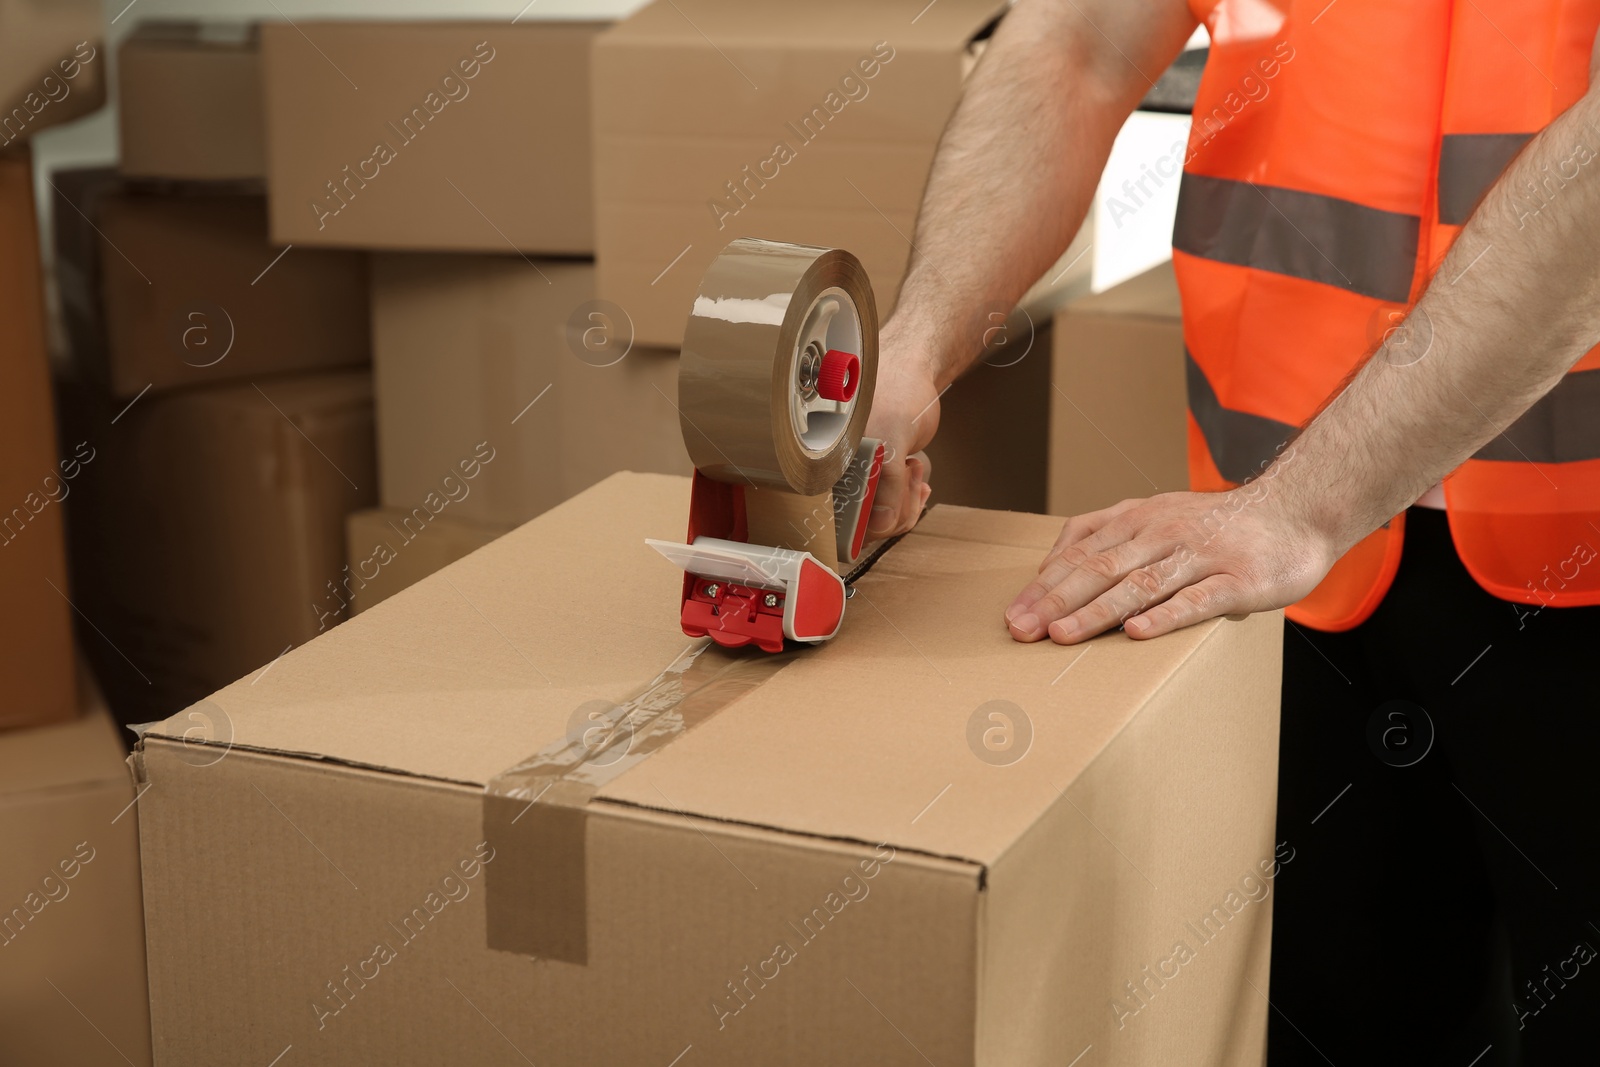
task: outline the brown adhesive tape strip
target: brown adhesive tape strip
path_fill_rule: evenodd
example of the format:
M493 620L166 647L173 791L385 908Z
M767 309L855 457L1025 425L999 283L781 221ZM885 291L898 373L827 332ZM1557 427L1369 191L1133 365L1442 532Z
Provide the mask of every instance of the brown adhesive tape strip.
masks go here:
M696 468L715 480L809 495L824 493L840 478L859 445L871 407L877 364L877 316L871 288L858 259L844 251L742 238L729 244L707 270L687 324L679 362L679 407L685 443ZM809 342L858 354L861 366L854 404L845 411L812 413L802 428L792 401L799 361Z
M485 868L486 943L491 949L580 964L587 963L586 813L588 802L604 786L768 680L791 661L791 653L753 657L727 652L706 639L698 640L635 696L590 717L583 731L559 739L491 779L485 789L482 819L485 837L495 851L495 863Z

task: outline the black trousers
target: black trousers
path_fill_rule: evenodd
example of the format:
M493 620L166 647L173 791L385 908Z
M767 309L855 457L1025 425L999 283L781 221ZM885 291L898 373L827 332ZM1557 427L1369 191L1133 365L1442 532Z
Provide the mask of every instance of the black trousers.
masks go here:
M1349 633L1326 634L1287 624L1285 638L1277 835L1296 849L1276 880L1268 1047L1270 1065L1444 1064L1453 1067L1600 1063L1600 828L1600 694L1594 663L1600 648L1600 607L1541 609L1497 600L1472 581L1453 549L1443 512L1412 508L1398 578L1374 616Z

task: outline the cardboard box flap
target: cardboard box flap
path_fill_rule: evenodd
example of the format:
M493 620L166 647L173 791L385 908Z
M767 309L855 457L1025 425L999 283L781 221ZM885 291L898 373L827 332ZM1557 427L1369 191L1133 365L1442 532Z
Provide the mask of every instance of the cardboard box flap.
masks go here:
M814 4L749 3L745 0L680 0L650 3L604 35L604 44L662 44L701 48L716 45L810 47L888 40L896 47L947 49L972 43L1008 5L996 0L945 0L924 6L925 0L911 0L890 4L863 4L855 0L829 0Z
M1059 523L1050 517L938 508L861 580L838 640L793 654L751 691L601 787L596 802L680 812L824 837L877 842L988 864L1042 813L1187 657L1223 623L1217 621L1144 645L1113 634L1080 649L1016 645L999 623L1005 602L1035 570ZM479 786L590 724L589 712L630 700L693 645L675 625L681 575L642 544L646 536L676 537L686 521L688 481L670 476L620 474L213 696L205 713L228 731L220 742ZM1012 732L1024 755L1005 769L994 764L995 729ZM151 727L146 736L178 739L192 723L181 715Z
M1118 633L1073 649L1013 642L1001 623L1004 606L1033 573L1059 528L1059 519L940 506L857 582L842 634L827 645L806 651L730 709L685 734L600 790L596 799L902 848L990 865L1047 810L1188 657L1223 623L1206 624L1151 643L1137 643Z

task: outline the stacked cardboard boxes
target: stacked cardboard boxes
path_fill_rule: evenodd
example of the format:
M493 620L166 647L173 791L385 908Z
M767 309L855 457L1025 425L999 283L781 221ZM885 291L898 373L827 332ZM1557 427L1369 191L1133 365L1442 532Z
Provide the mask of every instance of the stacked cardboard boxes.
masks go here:
M706 238L671 271L618 287L649 243L676 237L687 202L699 226L703 198L677 196L678 186L705 177L778 127L815 73L835 67L862 36L868 53L891 28L896 42L845 63L843 87L828 84L812 126L832 121L838 100L853 101L857 131L835 124L760 208L739 220L739 233L850 247L868 263L884 307L892 303L932 148L997 9L987 0L969 1L906 26L878 12L852 10L836 29L791 33L796 16L772 5L750 13L651 4L623 23L316 23L264 26L259 34L272 238L301 245L411 251L373 257L372 323L383 516L351 524L347 553L382 587L531 518L616 470L688 471L675 404L675 347L700 273L733 231ZM1046 360L1019 356L1049 347L1029 326L1009 351L949 398L939 453L941 499L1013 508L1043 508ZM725 51L730 33L785 71L784 92L736 108L695 106L709 45ZM438 535L426 551L411 529L423 520ZM1087 284L1085 266L1055 280L1064 288ZM860 202L851 182L889 211L882 216ZM709 38L681 31L709 13ZM640 214L640 189L666 205ZM372 560L393 555L409 565L384 569ZM551 258L594 253L596 263Z
M75 587L69 578L64 539L66 514L91 471L93 448L59 446L47 347L45 282L35 209L32 136L97 108L105 95L100 4L80 1L46 5L0 1L0 255L0 476L0 733L0 1062L57 1067L151 1063L151 1053L134 786L124 759L126 752L93 681L79 666L73 645Z
M677 347L703 271L730 240L745 236L848 249L863 260L882 321L891 313L906 266L925 180L941 132L1004 5L990 0L955 0L908 15L892 5L828 5L813 7L720 0L657 0L596 39L592 72L598 296L628 315L637 343ZM937 499L965 505L1027 510L1044 508L1049 318L999 314L985 332L1010 335L943 398L938 439L930 450ZM1037 307L1088 288L1087 230L1030 299Z
M259 187L263 156L255 34L247 29L161 23L137 29L121 48L123 171L63 171L54 175L57 277L71 354L60 384L65 441L82 444L86 474L69 511L73 580L85 623L85 646L119 719L129 723L168 715L348 615L343 531L346 515L376 501L367 263L361 252L280 246L269 239L267 201Z
M200 387L254 380L266 375L365 366L369 361L366 257L353 252L275 247L268 241L266 203L261 195L215 185L156 186L135 184L106 169L53 174L58 276L75 377L130 399L144 391Z
M827 4L821 8L730 0L657 0L598 39L593 68L597 251L600 296L627 309L641 343L676 346L702 274L724 245L741 235L849 249L863 261L884 317L892 308L910 251L909 243L932 155L986 31L1004 7L993 0L947 0L912 18L892 4Z
M81 446L86 470L69 511L73 581L85 622L84 645L122 722L145 721L172 713L348 614L336 592L344 573L344 516L376 501L365 256L349 252L276 248L269 243L263 197L214 185L141 186L104 172L69 172L55 175L58 275L72 348L70 368L59 383L64 440Z
M135 401L113 400L96 389L63 384L63 407L74 435L92 443L96 456L75 499L70 526L74 583L82 613L105 638L83 640L117 714L125 722L150 721L195 702L228 680L266 668L281 653L348 617L351 594L343 540L346 515L372 504L376 496L371 374L360 370L264 377L250 382L151 394Z
M258 34L252 24L181 21L153 21L139 24L119 48L120 171L126 176L171 180L211 180L260 181L266 177Z
M594 251L590 175L588 86L590 42L605 24L584 22L431 22L411 23L303 21L262 26L261 53L273 238L276 242L339 247L587 255Z
M892 307L926 170L940 130L999 12L991 0L964 0L904 24L883 11L853 11L826 26L769 5L749 8L653 3L622 23L323 23L251 27L159 22L140 27L121 48L123 176L167 182L230 179L232 186L138 188L104 175L62 175L58 187L62 285L79 377L129 401L156 390L363 364L369 349L363 304L365 248L435 249L455 255L394 255L373 269L371 330L377 373L380 503L392 513L427 514L439 551L411 552L416 568L390 569L393 581L532 517L616 469L687 471L672 395L674 345L698 276L731 231L853 248L869 265L883 310ZM945 400L941 437L933 450L940 500L1031 510L1045 506L1046 399L1048 333L1031 322ZM720 185L712 172L797 136L775 174L740 163ZM332 578L338 618L359 607L364 580L341 564ZM681 256L646 281L637 266L687 233ZM762 73L772 92L748 99L713 81ZM481 450L501 460L474 487L455 468ZM347 564L400 550L386 541L346 545ZM677 107L701 89L734 107ZM236 184L266 177L266 204ZM597 265L548 258L600 251ZM1083 267L1054 279L1067 288L1084 282ZM704 203L686 189L711 181ZM817 79L849 57L838 78ZM563 101L529 111L527 100Z
M412 251L374 256L371 296L382 509L350 520L347 545L353 606L358 610L619 469L688 471L673 404L675 359L635 345L625 316L609 316L595 305L594 266L582 258L594 252L590 170L589 49L605 23L323 23L263 26L261 49L273 238L303 245Z
M384 255L373 259L373 324L384 505L409 509L441 490L450 495L452 475L463 482L449 516L507 528L525 522L619 469L688 474L690 468L676 409L676 354L631 343L627 322L594 300L594 266L587 262L496 256ZM475 456L483 461L474 478L465 479L460 462Z

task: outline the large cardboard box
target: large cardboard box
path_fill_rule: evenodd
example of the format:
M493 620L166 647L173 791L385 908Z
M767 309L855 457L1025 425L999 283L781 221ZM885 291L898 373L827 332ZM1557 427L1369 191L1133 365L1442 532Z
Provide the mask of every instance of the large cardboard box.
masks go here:
M163 20L140 23L121 45L118 52L120 171L131 177L191 180L258 180L266 177L258 36L252 24Z
M31 158L25 150L0 157L0 329L5 333L0 349L0 606L0 727L60 721L77 714L73 680L72 617L63 532L63 508L82 469L78 456L58 456L46 342L43 282L34 209Z
M304 21L262 25L262 51L273 240L281 242L368 248L580 254L593 253L589 115L589 45L603 22L328 22Z
M1170 260L1107 291L1078 299L1058 313L1055 321L1053 383L1050 391L1049 512L1059 515L1083 514L1129 499L1188 488L1185 355L1178 292Z
M165 717L246 672L265 668L281 653L348 617L352 580L345 564L345 514L375 503L376 480L371 378L365 371L267 378L257 383L152 394L128 403L92 389L62 385L64 421L96 450L72 497L69 530L75 591L86 622L81 639L119 719L136 723Z
M687 518L687 479L618 475L287 655L266 678L236 682L203 705L231 725L228 758L197 769L183 716L147 729L137 756L157 1063L265 1063L291 1044L296 1064L481 1062L838 1065L1067 1065L1091 1047L1095 1064L1260 1064L1264 1048L1272 876L1294 850L1273 840L1280 627L1277 613L1211 622L1147 643L1112 634L1077 649L1012 643L1000 615L1058 531L1053 518L938 507L864 576L834 641L783 656L729 653L686 640L676 627L682 575L641 544L646 536L678 537Z
M143 1067L151 1062L151 1050L134 784L115 727L85 680L86 712L72 723L0 733L0 920L0 1062L31 1067Z
M107 170L56 173L55 225L60 292L75 365L84 377L109 386L119 396L133 397L147 388L162 389L248 380L267 374L358 366L370 361L366 257L352 252L275 247L267 238L265 201L261 195L193 187L180 191L155 191L129 186Z
M102 39L104 28L103 5L97 0L0 0L0 150L25 140L43 130L77 118L99 108L105 101L107 74Z
M347 557L350 569L357 579L351 603L352 613L364 611L509 531L510 527L487 525L434 514L421 504L409 511L396 508L376 508L351 513L346 519Z
M593 75L597 250L600 295L626 308L641 343L677 347L701 276L727 242L745 236L850 249L864 262L883 318L893 305L908 258L918 208L935 147L976 54L977 39L1004 5L993 0L945 0L918 13L890 4L807 6L720 0L656 0L596 40Z
M676 354L639 347L629 336L627 320L594 301L594 267L584 262L523 259L517 256L379 255L373 258L373 338L383 504L408 511L440 497L448 499L451 516L499 526L519 525L620 469L686 474L691 470L676 406Z

